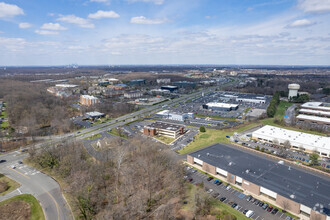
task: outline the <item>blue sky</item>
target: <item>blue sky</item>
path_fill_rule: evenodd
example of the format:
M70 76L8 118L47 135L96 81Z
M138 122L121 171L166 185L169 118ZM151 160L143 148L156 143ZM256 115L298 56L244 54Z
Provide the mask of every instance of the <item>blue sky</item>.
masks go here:
M165 0L24 0L0 0L0 66L25 65L65 65L69 64L90 65L148 64L243 64L276 65L330 65L330 0Z

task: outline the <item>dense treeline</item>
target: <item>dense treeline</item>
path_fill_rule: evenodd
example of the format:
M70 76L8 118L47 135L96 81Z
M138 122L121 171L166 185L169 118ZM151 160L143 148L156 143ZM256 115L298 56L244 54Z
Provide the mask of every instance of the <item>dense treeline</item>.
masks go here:
M104 152L108 157L107 162L96 162L91 158L87 154L79 143L71 144L65 144L62 146L42 150L37 152L32 150L30 152L30 160L42 167L47 169L54 175L63 179L68 186L65 190L74 198L75 203L73 208L76 214L83 219L142 219L146 218L157 219L168 219L176 217L178 208L182 205L183 188L183 169L181 164L175 157L173 152L145 139L134 139L124 143L119 139L110 141L112 142Z
M41 135L65 132L72 130L73 126L69 118L72 113L69 109L67 101L58 98L46 92L46 85L23 82L12 80L1 80L0 85L0 98L3 98L7 103L7 108L6 110L8 114L10 125L16 129L22 126L27 127L30 134ZM47 127L51 127L51 129L44 129L40 130L41 128L45 128Z
M267 109L267 116L270 117L274 117L277 109L277 107L280 102L280 92L277 91L273 96Z

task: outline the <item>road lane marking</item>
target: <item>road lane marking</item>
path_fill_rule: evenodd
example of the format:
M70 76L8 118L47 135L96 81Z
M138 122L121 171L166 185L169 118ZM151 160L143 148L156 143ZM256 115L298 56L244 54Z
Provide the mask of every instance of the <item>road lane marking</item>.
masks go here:
M44 189L46 188L41 187L51 198L54 202L56 206L58 217L57 215L58 218L56 219L60 220L60 217L59 206L57 202L53 196L46 190Z
M25 177L29 179L31 178L26 175L14 169L10 168L12 170Z

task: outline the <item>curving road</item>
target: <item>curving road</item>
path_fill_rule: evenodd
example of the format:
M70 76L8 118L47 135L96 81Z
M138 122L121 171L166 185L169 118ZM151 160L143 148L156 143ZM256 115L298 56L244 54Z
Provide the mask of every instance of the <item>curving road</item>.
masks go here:
M45 216L47 220L69 220L73 219L70 209L67 203L62 194L59 184L53 179L47 175L42 173L35 169L24 164L19 164L18 161L22 161L28 155L17 152L12 152L5 155L0 155L0 160L8 160L5 162L0 164L0 173L1 173L14 180L22 185L17 189L6 195L0 197L0 201L2 201L19 194L30 194L37 198L41 205L43 209ZM13 169L11 166L13 165L17 167Z

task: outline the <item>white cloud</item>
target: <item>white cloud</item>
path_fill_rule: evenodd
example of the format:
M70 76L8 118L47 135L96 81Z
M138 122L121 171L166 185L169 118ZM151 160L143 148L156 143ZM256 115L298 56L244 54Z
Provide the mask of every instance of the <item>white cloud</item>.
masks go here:
M153 25L158 24L162 24L168 21L167 19L149 19L143 16L139 16L137 17L132 17L130 21L130 23L141 24L149 24Z
M55 35L59 34L59 33L55 31L41 30L36 30L35 33L42 35Z
M299 0L298 4L298 8L299 8L306 12L313 13L325 13L330 12L330 0Z
M31 24L26 22L21 22L23 23L19 23L19 28L24 29L30 28L32 25Z
M110 3L110 1L108 0L90 0L90 2L105 3L103 4L109 5Z
M68 29L62 26L58 23L46 23L42 25L41 28L42 29L50 30L55 31L66 30Z
M78 17L74 15L60 15L60 17L56 20L66 22L68 23L75 24L83 28L93 28L95 27L94 24L90 23L91 22L87 19L83 19L85 18Z
M128 1L133 3L134 2L140 2L153 3L157 5L162 5L164 2L164 0L128 0Z
M119 18L120 16L120 15L113 11L105 11L99 10L95 13L91 14L88 15L88 18L93 19L109 18Z
M297 20L293 22L289 25L287 26L289 27L296 28L301 27L305 27L314 25L316 23L314 23L309 20L305 19L300 19L302 20Z
M13 17L19 15L24 15L24 11L16 5L11 4L7 4L3 2L0 2L0 18L6 18Z

